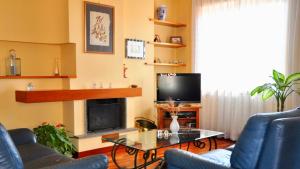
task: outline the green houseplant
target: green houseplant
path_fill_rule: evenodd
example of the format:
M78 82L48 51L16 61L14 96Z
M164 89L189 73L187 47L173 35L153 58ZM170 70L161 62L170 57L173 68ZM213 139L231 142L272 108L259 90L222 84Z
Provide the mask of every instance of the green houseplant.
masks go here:
M34 133L36 134L38 143L42 144L51 148L58 152L59 152L69 157L72 157L72 155L76 150L76 148L72 143L67 135L63 125L61 124L59 124L55 126L51 124L45 123L43 123L43 124L33 129Z
M277 111L284 111L285 103L286 99L291 93L296 92L299 94L296 88L295 87L297 81L300 80L300 72L291 74L286 77L285 75L275 70L273 70L273 75L269 77L271 77L273 81L272 83L266 83L262 85L257 87L251 91L251 96L253 96L257 94L262 94L262 99L265 101L272 97L273 95L276 99L277 105Z

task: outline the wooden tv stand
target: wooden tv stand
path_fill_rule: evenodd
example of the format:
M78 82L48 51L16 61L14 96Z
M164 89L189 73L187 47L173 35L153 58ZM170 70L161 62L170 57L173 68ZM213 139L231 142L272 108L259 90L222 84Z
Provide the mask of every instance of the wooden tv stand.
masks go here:
M178 121L180 125L180 127L185 128L198 128L200 127L199 118L201 116L199 116L201 105L199 104L191 104L187 106L185 106L185 105L180 108L180 112L177 114L179 114ZM169 128L172 119L169 115L169 111L165 104L158 104L156 105L157 109L157 121L158 125L157 125L159 129Z

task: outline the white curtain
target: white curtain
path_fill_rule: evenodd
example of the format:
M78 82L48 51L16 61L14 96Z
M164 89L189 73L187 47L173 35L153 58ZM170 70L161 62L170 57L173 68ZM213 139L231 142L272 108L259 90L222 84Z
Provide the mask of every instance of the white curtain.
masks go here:
M300 72L300 1L298 0L289 0L288 11L288 16L289 14L288 21L288 28L287 33L288 31L287 42L287 65L286 69L287 73ZM300 97L298 94L294 93L291 97L288 98L287 105L288 108L294 107L295 105L300 106Z
M289 73L294 70L289 71L287 67L289 63L287 52L298 50L294 45L298 38L292 42L289 40L294 37L296 31L296 27L287 27L288 23L292 22L300 14L294 11L299 11L287 0L193 0L193 9L194 57L194 72L198 72L202 74L202 94L201 127L203 128L221 131L225 132L225 137L236 140L248 118L253 114L260 112L275 111L276 103L272 100L267 102L263 102L260 97L250 97L249 92L255 87L265 82L270 81L269 77L274 69L284 73ZM293 18L291 18L290 8L294 9ZM294 63L296 56L295 52L293 52L294 58L289 62ZM292 2L298 4L298 0Z

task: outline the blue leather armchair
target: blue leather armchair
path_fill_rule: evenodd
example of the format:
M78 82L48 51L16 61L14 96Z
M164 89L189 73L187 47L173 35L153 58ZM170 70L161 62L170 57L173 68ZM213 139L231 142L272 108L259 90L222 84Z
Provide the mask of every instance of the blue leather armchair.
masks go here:
M79 160L75 160L62 155L47 147L37 143L35 135L28 129L18 129L7 131L0 123L0 169L36 169L40 168L45 169L106 169L108 166L108 158L104 155L98 155L80 159Z
M170 149L165 152L165 158L167 163L168 169L300 169L300 108L286 112L266 113L261 113L250 117L239 138L237 141L235 146L230 149L219 149L200 155L194 154L183 150L175 149Z

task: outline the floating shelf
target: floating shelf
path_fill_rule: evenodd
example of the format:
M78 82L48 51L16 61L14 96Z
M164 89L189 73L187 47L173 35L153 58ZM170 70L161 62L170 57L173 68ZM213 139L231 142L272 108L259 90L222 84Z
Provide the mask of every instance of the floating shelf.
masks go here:
M21 43L35 44L50 45L57 45L72 44L76 44L74 43L65 42L63 43L56 43L42 42L38 42L26 41L22 41L8 40L1 40L0 38L0 42L6 42Z
M157 19L149 18L150 22L151 21L155 23L153 24L166 26L175 27L186 27L187 25L182 23L178 23L170 21L158 20Z
M17 102L30 103L50 102L67 101L79 100L96 99L118 98L121 98L141 96L142 96L142 88L110 88L106 89L88 89L66 90L46 90L24 91L15 91L16 100Z
M196 117L186 118L179 118L178 116L178 120L196 120ZM165 117L164 120L172 120L172 118L169 118Z
M159 47L164 47L173 48L177 48L186 47L186 45L182 44L169 43L161 42L149 42L147 43L154 44L154 46Z
M179 67L186 66L186 64L178 64L164 63L147 63L146 61L145 65L161 66L168 66Z
M76 78L76 75L64 75L62 76L0 76L0 79L48 79L63 78Z

